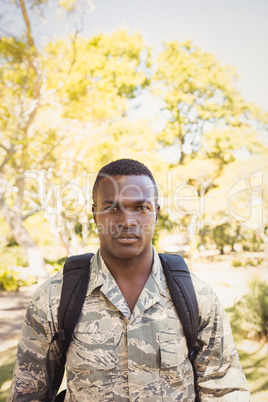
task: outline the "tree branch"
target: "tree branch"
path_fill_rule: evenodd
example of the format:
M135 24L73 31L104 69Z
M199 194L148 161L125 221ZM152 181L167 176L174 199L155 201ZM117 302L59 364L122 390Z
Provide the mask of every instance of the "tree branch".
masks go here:
M35 78L33 86L33 95L34 99L36 99L40 97L41 78L42 75L39 73L38 68L38 63L37 58L38 54L37 50L32 33L30 22L27 12L24 0L19 0L20 2L20 6L23 16L26 27L26 34L29 47L30 46L33 56L37 59L32 59L31 55L30 54L27 58L28 61L30 66L33 70L35 75Z
M7 148L2 144L0 143L0 147L4 149L8 154L9 152L8 148Z
M7 154L4 159L0 166L0 172L3 172L5 165L7 164L11 157L15 152L15 147L13 143L9 149L5 147L1 144L0 145L7 153Z
M27 213L26 215L22 216L22 220L25 221L30 217L40 212L42 210L39 208L35 209L37 210L33 210Z
M31 26L30 25L30 21L27 12L24 0L20 0L20 5L23 16L25 22L27 33L26 32L28 43L32 49L33 48L35 51L35 53L37 53L34 41L32 34Z

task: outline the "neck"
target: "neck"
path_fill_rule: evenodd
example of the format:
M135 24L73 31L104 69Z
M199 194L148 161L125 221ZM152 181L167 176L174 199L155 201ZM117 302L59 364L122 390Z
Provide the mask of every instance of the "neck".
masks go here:
M104 261L114 278L117 282L122 280L132 282L139 279L148 277L152 269L153 261L153 250L151 246L150 249L144 254L128 259L122 259L102 253L102 249L100 248L101 255Z

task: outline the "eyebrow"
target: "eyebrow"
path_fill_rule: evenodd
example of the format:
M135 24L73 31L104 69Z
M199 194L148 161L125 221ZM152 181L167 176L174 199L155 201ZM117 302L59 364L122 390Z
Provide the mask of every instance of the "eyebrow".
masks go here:
M150 201L150 199L141 199L134 201L133 199L134 204L138 205L147 203L153 205L153 202ZM120 202L116 201L108 200L106 200L102 202L102 204L103 206L108 205L120 205Z
M149 200L151 199L140 199L142 200L138 200L134 202L134 203L138 205L139 204L143 204L147 203L150 204L154 204Z

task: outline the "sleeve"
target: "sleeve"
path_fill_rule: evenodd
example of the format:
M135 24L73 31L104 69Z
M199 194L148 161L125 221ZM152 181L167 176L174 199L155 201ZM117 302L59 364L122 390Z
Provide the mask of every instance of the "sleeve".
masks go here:
M206 287L202 289L202 294L198 300L201 317L201 323L198 336L198 343L202 348L196 358L196 366L198 381L199 395L202 402L216 401L221 402L246 402L250 401L250 395L247 384L235 346L231 328L228 318L216 295L211 288Z
M46 395L48 387L46 364L46 356L51 340L51 327L48 321L48 307L47 298L41 294L30 302L27 310L22 328L18 346L17 357L8 402L15 401L42 401L46 400Z

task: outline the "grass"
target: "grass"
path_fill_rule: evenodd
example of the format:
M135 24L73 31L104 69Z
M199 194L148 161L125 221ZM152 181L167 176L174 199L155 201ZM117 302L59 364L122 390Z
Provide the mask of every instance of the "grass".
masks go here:
M259 342L252 342L248 340L245 340L241 342L236 342L242 366L244 370L251 393L251 402L255 402L268 401L268 346L267 342L260 350Z
M268 402L268 343L265 343L246 339L234 320L233 311L234 313L234 307L226 309L226 310L230 320L234 336L235 342L243 369L246 376L251 395L251 402Z
M15 359L17 350L17 346L14 346L0 353L0 402L6 402L8 397L9 392L12 378Z

